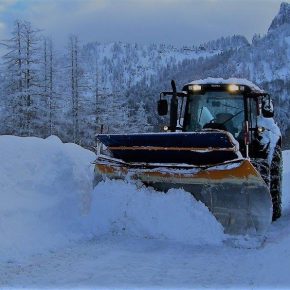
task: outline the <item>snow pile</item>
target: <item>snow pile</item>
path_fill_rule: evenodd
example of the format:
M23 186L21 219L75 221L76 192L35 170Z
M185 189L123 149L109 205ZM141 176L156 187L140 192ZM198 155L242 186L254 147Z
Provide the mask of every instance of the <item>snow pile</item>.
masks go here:
M269 145L269 156L268 154L269 163L271 163L275 149L276 145L279 140L281 136L281 132L277 124L273 118L266 118L262 116L258 116L257 119L257 123L258 127L260 127L264 128L265 132L263 132L262 137L261 144L263 144L265 148Z
M96 158L93 153L74 144L64 144L56 137L51 137L45 140L37 138L23 138L11 136L0 136L0 227L0 259L7 259L20 258L25 255L37 253L65 245L68 241L81 239L85 236L89 236L84 219L88 210L89 195L92 191L92 167L90 163Z
M180 189L172 189L165 194L152 189L143 187L138 189L135 184L132 184L121 181L112 181L108 180L99 184L94 191L94 201L92 207L93 218L96 222L95 226L98 234L118 234L149 238L172 240L193 245L214 244L219 244L224 240L223 228L216 220L203 203L197 201L188 193Z
M95 158L95 154L74 144L64 144L56 137L51 137L44 139L30 137L26 138L10 136L0 136L0 243L0 259L5 261L22 259L29 255L41 253L66 246L71 242L85 240L103 235L122 234L135 237L164 239L193 244L220 244L224 237L222 227L209 212L207 208L201 203L196 201L191 195L181 190L172 190L166 195L144 187L138 189L135 185L121 181L110 181L102 182L93 190L92 186L93 174L93 167L91 163Z

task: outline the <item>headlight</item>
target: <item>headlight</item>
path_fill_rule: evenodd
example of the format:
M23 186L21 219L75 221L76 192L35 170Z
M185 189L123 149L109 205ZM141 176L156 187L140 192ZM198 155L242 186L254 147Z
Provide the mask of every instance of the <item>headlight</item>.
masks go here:
M194 92L198 91L201 91L202 90L202 86L200 85L194 84L196 85L189 85L188 88L190 91L196 91Z
M265 128L263 127L258 127L257 129L258 133L263 133L265 130Z
M234 84L232 84L228 86L228 91L231 92L235 92L239 91L239 86Z

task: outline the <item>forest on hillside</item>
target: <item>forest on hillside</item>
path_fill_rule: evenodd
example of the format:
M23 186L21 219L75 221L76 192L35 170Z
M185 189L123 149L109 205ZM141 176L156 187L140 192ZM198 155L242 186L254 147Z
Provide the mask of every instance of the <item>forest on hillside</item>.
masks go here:
M141 45L117 42L113 43L102 43L94 42L82 45L77 35L68 36L66 47L60 50L55 48L53 41L43 35L43 31L33 27L31 22L16 20L10 38L2 41L1 45L5 48L5 53L2 57L0 69L0 134L11 134L21 136L31 136L46 137L50 135L56 135L66 142L73 142L87 147L95 145L95 136L102 128L106 132L117 133L157 131L166 121L157 116L156 105L160 91L169 89L171 79L175 79L180 90L185 83L197 79L211 77L239 77L251 80L273 95L275 102L277 120L284 134L289 125L290 68L288 58L290 30L289 25L276 27L263 36L255 35L251 44L242 36L225 37L197 46L186 46L178 48L170 45L160 44Z

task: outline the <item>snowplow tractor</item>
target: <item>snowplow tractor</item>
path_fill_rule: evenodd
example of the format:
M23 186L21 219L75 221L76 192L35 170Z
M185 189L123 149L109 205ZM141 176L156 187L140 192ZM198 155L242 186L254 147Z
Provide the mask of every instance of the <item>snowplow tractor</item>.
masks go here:
M272 220L281 215L280 171L281 157L280 151L281 145L281 135L279 129L273 119L272 104L270 96L249 81L238 79L206 79L192 82L184 86L181 92L177 92L175 82L172 80L172 92L161 92L158 104L158 114L165 117L169 112L170 118L164 132L154 133L126 134L98 134L97 158L95 162L95 184L105 178L116 179L130 178L132 180L141 181L145 186L150 186L165 194L170 188L181 188L193 195L196 199L204 203L224 228L225 233L233 235L245 235L260 236L265 234ZM267 114L263 112L263 106L268 108ZM171 96L170 104L166 99ZM270 129L272 134L266 134Z

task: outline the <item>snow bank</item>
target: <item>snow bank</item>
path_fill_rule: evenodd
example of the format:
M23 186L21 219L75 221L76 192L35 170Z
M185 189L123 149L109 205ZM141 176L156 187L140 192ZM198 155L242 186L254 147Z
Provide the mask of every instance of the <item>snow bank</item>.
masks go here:
M37 138L23 138L11 136L0 136L0 227L0 259L9 259L20 258L29 254L39 253L46 250L65 245L68 241L77 240L89 236L84 218L87 212L87 207L92 189L92 167L90 163L96 158L93 153L74 144L64 144L56 137L51 137L45 140Z
M66 246L70 242L83 240L102 235L122 234L134 237L164 239L193 244L217 244L223 241L223 231L221 226L202 203L198 202L189 194L181 190L172 190L167 194L163 194L148 188L137 188L134 184L118 181L110 181L102 182L93 190L92 186L93 172L93 167L91 163L95 158L95 154L74 144L64 144L56 137L51 137L44 139L30 137L26 138L11 136L0 136L0 254L0 261L18 260L30 255L41 253Z
M108 180L99 184L95 189L93 194L94 198L92 209L93 218L98 234L115 234L128 235L136 237L140 237L171 240L194 245L215 244L220 244L224 238L223 229L203 203L197 201L188 193L179 189L173 189L165 194L149 188L142 187L138 189L135 184L132 184L121 181L112 181Z

